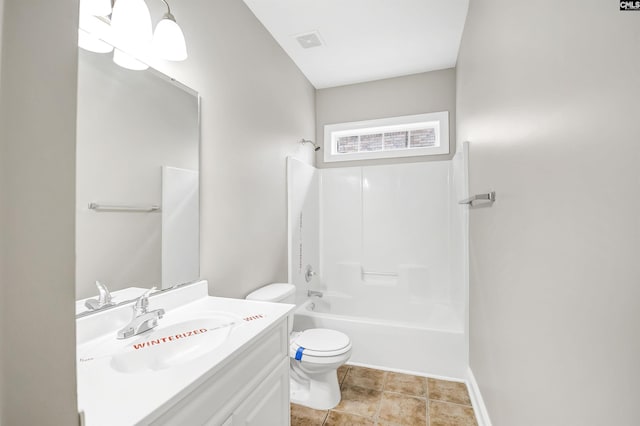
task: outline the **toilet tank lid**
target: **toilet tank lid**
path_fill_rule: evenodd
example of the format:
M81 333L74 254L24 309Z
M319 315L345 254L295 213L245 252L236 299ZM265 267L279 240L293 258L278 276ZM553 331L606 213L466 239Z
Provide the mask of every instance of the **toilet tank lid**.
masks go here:
M295 292L295 287L293 284L279 283L274 283L262 287L250 293L246 298L248 300L264 301L271 302L275 302L283 300Z

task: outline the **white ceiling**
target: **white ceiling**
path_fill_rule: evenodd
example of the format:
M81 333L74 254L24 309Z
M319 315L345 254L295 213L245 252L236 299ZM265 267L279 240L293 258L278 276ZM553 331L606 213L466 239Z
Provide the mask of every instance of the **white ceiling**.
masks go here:
M324 88L455 67L469 0L243 0L316 88ZM304 50L294 36L318 30L324 45Z

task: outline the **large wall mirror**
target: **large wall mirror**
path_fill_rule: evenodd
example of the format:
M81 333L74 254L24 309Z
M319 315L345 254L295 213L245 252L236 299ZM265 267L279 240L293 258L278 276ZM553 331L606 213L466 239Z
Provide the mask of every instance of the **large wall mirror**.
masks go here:
M99 291L96 281L109 288L112 305L135 298L149 288L163 289L198 280L199 273L199 98L196 92L151 69L134 71L122 68L112 62L111 55L92 53L79 49L77 136L76 207L76 313L98 309Z

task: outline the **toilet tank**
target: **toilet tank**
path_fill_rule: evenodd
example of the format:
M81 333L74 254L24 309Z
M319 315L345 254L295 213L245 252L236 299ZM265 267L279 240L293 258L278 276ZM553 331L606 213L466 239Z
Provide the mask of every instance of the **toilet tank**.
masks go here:
M252 292L246 296L246 300L262 301L280 303L286 303L295 304L295 287L293 284L281 283L274 283L262 287Z

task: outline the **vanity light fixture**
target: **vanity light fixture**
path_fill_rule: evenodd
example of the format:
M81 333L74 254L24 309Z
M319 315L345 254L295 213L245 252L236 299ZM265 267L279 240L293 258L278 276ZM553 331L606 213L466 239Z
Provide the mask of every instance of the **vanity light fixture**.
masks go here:
M113 61L120 66L133 70L143 70L149 68L144 58L151 59L155 57L172 61L184 61L187 57L187 52L184 34L178 25L167 1L162 0L168 10L157 25L154 34L150 13L145 0L115 0L111 9L111 0L81 0L80 11L79 46L86 50L98 53L108 53L113 51Z
M159 57L166 60L175 61L182 61L188 58L185 40L183 32L176 22L175 18L171 12L169 4L166 0L162 0L165 4L167 8L167 12L163 16L161 20L157 25L153 36L152 47L152 51Z
M96 17L108 16L111 12L111 0L81 0L80 4L78 44L83 49L97 53L108 53L114 50L112 45L100 39L100 25L107 25Z
M145 51L148 47L152 39L152 24L149 10L144 0L117 0L114 5L111 17L111 29L116 45L122 49L115 49L113 60L117 64L125 68L136 70L146 69L148 67L129 55L122 55L123 51L130 52L134 54Z

